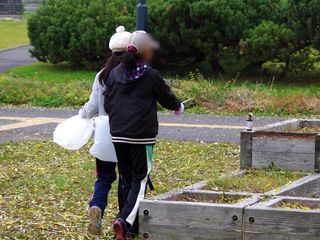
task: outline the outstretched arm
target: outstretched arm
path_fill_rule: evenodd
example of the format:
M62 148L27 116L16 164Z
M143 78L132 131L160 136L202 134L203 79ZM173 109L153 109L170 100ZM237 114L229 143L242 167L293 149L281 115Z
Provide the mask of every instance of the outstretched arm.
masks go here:
M154 90L153 90L157 101L159 102L161 106L167 109L175 111L179 111L181 108L181 102L172 92L166 80L163 79L161 75L157 72L154 77Z

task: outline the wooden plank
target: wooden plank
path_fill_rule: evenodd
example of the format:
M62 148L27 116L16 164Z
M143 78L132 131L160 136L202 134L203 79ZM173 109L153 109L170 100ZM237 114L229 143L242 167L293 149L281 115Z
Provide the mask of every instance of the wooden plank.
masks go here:
M284 201L288 203L300 203L304 204L315 209L303 210L304 211L313 212L315 211L319 213L320 215L320 210L313 210L316 209L319 209L320 207L320 199L311 198L299 197L281 197L278 202L275 202L268 206L269 207L276 207L281 206L282 202ZM289 209L290 212L292 210L295 211L295 209ZM287 208L286 210L288 210Z
M315 140L317 135L319 135L316 133L309 133L291 132L284 132L278 131L280 132L266 131L256 131L253 133L253 137L262 138L284 139L287 140Z
M303 154L297 153L287 153L269 152L257 151L253 151L252 156L253 161L252 166L255 168L261 169L262 168L266 168L273 164L277 167L281 169L295 171L305 171L305 172L314 170L315 160L315 156L314 154L302 153Z
M215 230L213 233L210 228L200 228L196 229L187 227L179 227L151 225L145 224L140 227L140 239L157 240L242 240L242 231L239 232Z
M241 132L240 141L240 167L241 169L245 169L251 167L252 165L252 138L253 132L243 131Z
M182 192L185 194L196 196L203 196L207 199L215 199L220 196L223 195L229 197L239 197L237 196L246 197L250 197L254 195L253 193L243 192L231 192L219 191L201 190L186 190Z
M287 120L271 124L263 126L264 127L259 128L259 131L285 131L289 129L296 129L300 127L301 120L299 119L289 119L291 120Z
M263 138L253 137L252 146L252 151L276 152L279 153L306 153L315 154L315 142L313 139L312 141L298 140L277 139L271 138Z
M311 175L306 177L293 183L286 188L277 193L276 195L281 196L302 197L310 197L308 198L316 197L320 197L320 175L318 174L313 174Z
M302 128L307 127L313 127L320 126L320 120L318 119L302 119L301 122L301 126Z
M320 177L320 175L314 174L307 174L307 175L296 180L292 182L286 184L280 187L281 188L274 189L265 193L267 195L283 196L280 194L286 194L286 192L290 191L293 189L319 177Z
M309 236L314 237L318 237L320 240L320 211L313 211L293 210L273 208L261 208L252 206L245 209L244 214L244 233L251 233L262 234L265 236L273 236L273 234L283 236L288 236L288 239L296 239L293 237L300 236L298 237L305 236L307 240Z
M315 143L315 170L316 172L320 172L320 137L319 134L316 138Z
M246 233L245 231L243 239L246 240L319 240L319 237L317 236L307 236L307 238L303 235L291 235L278 233L274 234L266 233Z
M228 232L235 238L241 237L242 231L242 219L243 207L240 207L224 204L193 203L183 202L155 201L145 200L141 202L139 214L141 233L146 232L152 235L159 234L157 228L165 229L170 227L178 229L190 229L191 236L187 239L194 239L205 230L207 235L212 236L219 233ZM176 237L179 239L181 232L176 232Z

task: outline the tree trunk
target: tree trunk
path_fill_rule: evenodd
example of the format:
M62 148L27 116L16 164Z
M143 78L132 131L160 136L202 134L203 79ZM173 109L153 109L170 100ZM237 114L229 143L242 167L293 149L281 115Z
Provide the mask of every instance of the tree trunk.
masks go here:
M211 59L210 63L213 70L214 74L224 74L225 72L218 59L216 58L212 58L214 59Z

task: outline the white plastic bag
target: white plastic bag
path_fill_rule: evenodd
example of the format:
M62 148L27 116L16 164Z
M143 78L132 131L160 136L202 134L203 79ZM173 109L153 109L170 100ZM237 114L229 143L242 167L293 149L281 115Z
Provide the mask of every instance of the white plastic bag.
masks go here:
M91 147L90 152L92 155L102 161L113 162L117 162L117 158L114 146L112 142L112 138L110 133L109 118L108 116L98 116L98 117L94 119L95 127L94 145Z
M62 147L69 150L78 150L88 142L92 134L94 129L93 126L93 120L91 119L83 119L78 115L70 118L59 124L56 128L53 134L53 141Z

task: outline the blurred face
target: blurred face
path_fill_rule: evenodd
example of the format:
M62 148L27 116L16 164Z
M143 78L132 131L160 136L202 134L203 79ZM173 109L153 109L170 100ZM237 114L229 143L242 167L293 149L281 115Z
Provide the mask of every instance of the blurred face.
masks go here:
M151 63L154 57L154 50L152 48L149 48L145 49L145 50L142 56L143 60L147 62L147 63Z

